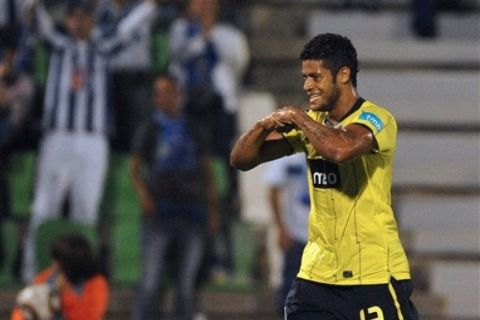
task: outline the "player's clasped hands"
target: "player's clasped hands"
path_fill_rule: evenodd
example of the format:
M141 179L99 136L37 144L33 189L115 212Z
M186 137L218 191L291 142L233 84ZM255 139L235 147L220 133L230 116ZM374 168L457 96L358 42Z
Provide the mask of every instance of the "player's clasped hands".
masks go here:
M275 130L281 132L285 132L289 131L295 127L295 114L301 110L297 107L291 106L285 106L265 117L260 120L259 123L265 130L269 131L273 131Z

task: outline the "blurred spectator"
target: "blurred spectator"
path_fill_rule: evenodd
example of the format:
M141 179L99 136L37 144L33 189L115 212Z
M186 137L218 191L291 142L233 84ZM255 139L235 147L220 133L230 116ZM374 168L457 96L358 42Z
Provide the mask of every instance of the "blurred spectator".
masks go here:
M173 21L178 18L183 11L184 1L182 0L165 0L160 3L160 8L159 13L152 27L152 66L155 74L160 74L165 72L168 70L168 66L170 62L169 37L169 33L170 27Z
M136 29L131 41L128 46L114 57L113 56L110 64L111 74L111 84L112 92L116 93L111 96L113 105L115 106L115 113L116 129L113 136L113 148L123 151L128 151L131 145L131 138L138 123L145 115L146 109L143 103L145 97L149 96L149 85L152 80L152 69L151 24L152 20L144 22ZM105 36L112 35L121 19L139 5L139 1L135 0L100 0L96 15L97 22ZM132 113L131 109L136 109L136 112Z
M21 12L24 0L0 0L0 48L15 48L20 38L22 27L22 22Z
M26 44L26 35L24 7L29 0L0 0L0 50L15 51L15 68L17 69L26 70L25 65L27 58L24 53Z
M307 242L307 228L310 205L305 157L301 154L297 154L290 156L281 158L267 164L264 180L269 190L268 194L270 207L274 215L274 220L276 224L278 233L278 244L283 253L282 270L282 278L281 285L278 292L276 303L276 309L279 315L283 315L283 309L287 295L294 280L300 268L301 259L304 248Z
M249 60L249 52L245 36L237 29L231 25L217 22L218 6L217 0L189 0L187 17L178 19L173 22L170 34L170 43L172 70L179 75L183 85L191 90L200 90L204 95L208 91L214 91L210 94L219 94L223 100L223 106L225 111L230 114L235 114L238 107L238 95L241 88L242 77Z
M434 38L437 33L436 21L437 1L433 0L411 0L412 20L412 27L415 35L422 38Z
M206 148L210 145L205 142L203 127L182 110L183 100L180 88L175 79L168 75L161 75L154 80L153 97L154 110L152 116L139 131L135 141L134 152L130 168L133 183L143 210L142 223L142 240L141 249L142 269L138 295L133 319L159 319L154 309L158 304L160 292L166 282L165 276L168 265L172 262L167 255L169 248L175 247L175 274L172 283L175 288L174 319L192 319L195 311L195 283L204 252L206 231L215 232L218 221L218 206L210 156ZM145 168L146 175L141 174Z
M233 271L231 236L231 227L232 221L238 211L238 198L236 172L227 165L231 143L237 132L237 110L239 106L239 92L241 88L243 75L249 61L249 51L246 39L243 33L231 25L217 22L219 8L217 0L189 0L187 10L187 15L174 21L170 31L171 70L178 76L184 88L188 88L188 98L196 104L185 107L190 113L190 107L194 106L196 114L203 114L211 120L208 124L212 133L209 142L215 157L221 160L221 164L228 172L228 193L222 200L221 228L218 236L215 240L216 250L217 269L228 274Z
M470 0L459 0L455 1L447 0L411 0L410 2L412 15L411 19L412 32L418 37L428 39L433 39L439 35L438 21L438 14L443 11L456 12L472 12L478 9L478 2Z
M250 30L249 11L250 4L248 0L238 0L234 1L230 0L218 0L219 8L218 21L223 23L232 24L247 34Z
M83 236L75 234L67 234L57 238L51 245L51 254L52 262L51 266L44 270L34 279L33 283L21 291L17 297L16 305L11 316L11 320L48 319L91 320L103 320L107 310L109 297L109 286L105 277L99 274L96 257L90 244Z
M38 227L48 219L59 217L65 198L69 196L71 212L70 216L74 221L87 224L95 224L98 218L98 212L107 166L109 149L107 140L111 113L108 109L108 64L112 55L128 44L138 27L153 17L156 7L153 1L145 1L126 16L117 26L116 31L108 35L102 35L94 25L93 7L89 2L79 1L72 1L68 3L65 21L66 33L62 33L56 30L50 17L43 5L39 4L33 7L39 34L52 48L50 58L48 80L44 102L43 121L44 134L41 143L37 179L31 218L24 244L24 256L22 276L25 281L31 280L35 272L35 238Z
M32 82L28 75L18 72L14 67L15 50L4 50L0 49L0 230L3 230L2 225L3 220L10 215L10 198L8 178L8 169L10 157L13 149L17 147L21 136L25 130L25 125L30 116L31 111L32 99L34 91ZM0 263L5 261L3 242L3 237L0 231Z

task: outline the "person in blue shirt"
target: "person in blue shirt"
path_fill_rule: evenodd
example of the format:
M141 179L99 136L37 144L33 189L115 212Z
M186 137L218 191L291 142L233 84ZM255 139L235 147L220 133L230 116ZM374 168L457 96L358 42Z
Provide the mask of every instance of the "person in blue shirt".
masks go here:
M168 254L173 245L175 249L174 257L176 268L173 283L175 290L174 319L192 319L195 312L196 281L203 258L208 231L215 232L218 224L218 205L210 155L204 137L208 133L203 131L194 118L184 112L182 92L175 78L169 75L160 75L154 80L153 95L154 112L148 121L140 129L134 141L133 154L130 168L133 184L142 208L141 276L137 301L134 311L134 319L159 319L155 309L159 294L165 283L163 278L170 263Z

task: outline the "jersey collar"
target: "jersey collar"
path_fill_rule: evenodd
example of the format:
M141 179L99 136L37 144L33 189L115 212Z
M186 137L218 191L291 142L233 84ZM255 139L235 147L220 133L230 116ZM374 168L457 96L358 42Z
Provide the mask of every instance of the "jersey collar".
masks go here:
M340 122L341 122L356 111L358 110L365 101L366 100L361 97L359 97L354 104L350 109L339 121Z
M341 122L360 108L361 106L365 101L366 100L360 97L359 97L350 109L338 122L333 120L329 117L328 112L324 120L324 124L328 127L336 128Z

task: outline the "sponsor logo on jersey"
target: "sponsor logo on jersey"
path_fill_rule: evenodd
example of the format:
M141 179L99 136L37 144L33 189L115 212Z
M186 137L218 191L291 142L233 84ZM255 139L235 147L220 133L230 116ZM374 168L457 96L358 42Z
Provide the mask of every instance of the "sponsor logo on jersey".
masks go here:
M310 170L312 182L315 188L337 188L341 186L340 175L338 165L323 159L309 159L308 162Z
M368 112L363 112L360 116L359 118L363 120L365 120L369 122L379 131L380 131L383 129L384 125L383 121L377 116L375 114Z

